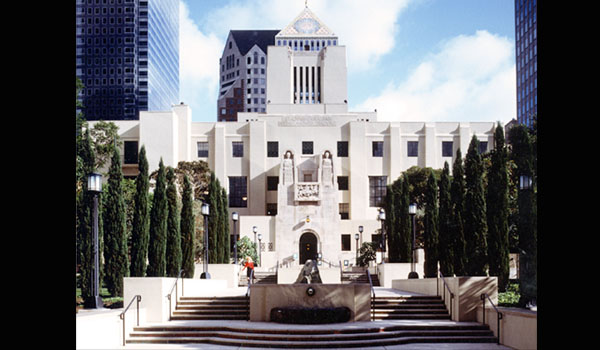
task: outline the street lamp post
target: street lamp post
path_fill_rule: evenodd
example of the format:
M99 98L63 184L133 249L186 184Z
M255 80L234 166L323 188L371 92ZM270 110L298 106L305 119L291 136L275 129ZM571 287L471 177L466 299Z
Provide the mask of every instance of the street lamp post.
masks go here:
M381 239L382 259L382 264L386 263L385 262L386 242L386 236L384 227L384 223L386 218L385 216L385 212L384 208L380 208L378 216L378 220L381 222Z
M355 233L356 247L356 266L358 266L359 252L359 233ZM360 227L362 227L361 225Z
M98 230L98 196L102 189L102 175L94 172L88 175L88 191L93 194L93 220L92 231L94 248L93 252L94 262L91 285L92 285L92 293L93 295L88 302L88 307L91 308L98 309L103 308L103 302L99 294L100 287L99 278L99 253Z
M262 251L261 246L262 234L259 233L258 236L259 246L258 244L259 256L259 264L257 265L262 266L261 253Z
M234 246L234 259L236 267L238 263L237 246L237 238L236 229L238 218L238 214L237 212L233 212L232 214L233 226Z
M200 277L202 279L210 279L210 274L208 271L208 251L209 247L208 240L208 218L210 214L210 207L208 203L203 203L201 207L201 212L204 218L205 233L204 248L203 272Z
M256 237L258 229L257 226L253 226L252 229L252 230L254 234L254 242L256 248L257 242L257 235Z
M415 219L417 208L417 204L413 203L409 205L409 213L412 217L413 234L412 247L412 248L411 271L408 276L409 279L416 278L418 278L418 274L415 270L416 260L415 251L416 251L415 247L416 243L416 228Z

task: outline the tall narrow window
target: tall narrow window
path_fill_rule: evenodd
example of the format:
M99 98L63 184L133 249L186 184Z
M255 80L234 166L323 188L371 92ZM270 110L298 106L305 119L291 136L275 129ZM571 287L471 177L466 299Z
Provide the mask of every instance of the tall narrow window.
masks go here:
M267 144L267 157L278 157L278 142L276 141L268 141Z
M348 157L348 141L338 141L337 144L337 156L340 157Z
M124 164L134 164L138 163L138 141L125 141L124 144Z
M232 141L232 157L243 157L243 142Z
M373 141L372 144L372 156L375 157L383 157L383 141Z
M198 142L197 145L197 153L199 158L208 158L209 156L209 143L207 142Z
M229 177L229 197L228 199L229 203L229 207L247 207L247 176L232 177Z
M386 194L387 176L369 176L369 207L379 207L383 205L383 200Z
M442 141L442 156L445 157L452 157L453 155L452 149L453 147L453 142L451 141Z
M293 99L294 99L293 103L296 104L298 103L298 98L297 79L297 68L295 65L293 68L293 84L294 94Z
M302 144L302 154L307 155L313 154L313 142L311 141L303 141Z
M410 157L418 157L418 141L408 141L407 144L407 156Z

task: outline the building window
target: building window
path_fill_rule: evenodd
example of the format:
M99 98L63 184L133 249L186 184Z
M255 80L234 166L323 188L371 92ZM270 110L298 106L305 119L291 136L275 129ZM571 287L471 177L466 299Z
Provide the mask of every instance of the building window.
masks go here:
M348 190L348 176L339 176L337 177L338 185L338 190Z
M124 144L124 164L134 164L138 163L138 141L125 141Z
M279 177L277 176L267 176L267 190L270 191L277 191L277 189L279 182Z
M266 206L266 215L271 216L276 216L277 214L277 203L267 203Z
M369 207L381 207L383 204L383 200L386 194L387 176L369 176Z
M349 204L347 203L339 203L339 207L340 219L343 220L348 220L349 218Z
M376 251L382 251L382 235L380 234L371 234L371 242L376 244Z
M418 157L418 141L408 141L407 144L407 156L410 157Z
M482 154L486 152L487 152L488 146L488 142L486 141L484 142L480 141L479 144L479 153Z
M443 141L442 144L442 156L445 157L452 157L453 155L453 142L451 141Z
M351 249L351 235L349 234L342 234L341 237L341 250L344 251L350 251Z
M383 141L373 141L372 144L372 156L375 157L383 157Z
M303 141L302 144L302 154L313 154L313 142L311 141Z
M229 207L233 208L236 207L247 207L247 176L241 176L239 177L229 177Z
M197 149L198 157L201 158L205 158L209 157L209 143L207 142L198 142L197 145Z
M232 156L235 157L243 157L243 142L237 141L233 141L232 144Z
M278 142L276 141L268 141L267 144L267 157L278 157Z
M340 157L348 157L348 142L346 141L338 141L337 144L337 156Z

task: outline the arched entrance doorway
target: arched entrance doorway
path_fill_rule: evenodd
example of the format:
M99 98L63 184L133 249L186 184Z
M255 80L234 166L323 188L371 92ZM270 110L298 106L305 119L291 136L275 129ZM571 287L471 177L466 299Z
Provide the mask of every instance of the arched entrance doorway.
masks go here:
M317 238L314 233L308 232L303 233L300 238L299 249L299 262L301 265L305 264L306 260L310 259L316 261L318 256L317 245Z

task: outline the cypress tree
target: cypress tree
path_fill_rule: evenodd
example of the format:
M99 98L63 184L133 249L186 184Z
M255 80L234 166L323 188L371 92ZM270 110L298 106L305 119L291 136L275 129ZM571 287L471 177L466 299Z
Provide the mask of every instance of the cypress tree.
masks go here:
M468 258L466 268L466 273L470 276L486 276L488 264L487 251L487 221L485 201L485 195L483 187L483 174L484 170L482 157L479 152L479 142L474 134L473 136L465 160L465 180L466 184L464 230Z
M400 262L404 262L407 263L412 262L412 225L410 215L408 212L408 208L410 203L409 196L409 184L407 175L403 174L400 186L399 205L398 216L399 214L399 242L400 240L399 248Z
M433 171L430 171L427 183L427 189L425 193L425 223L424 246L425 253L424 270L424 277L437 277L438 251L438 186Z
M159 168L154 192L153 201L150 217L150 238L148 256L149 263L147 269L147 277L166 277L166 265L167 213L166 182L166 171L161 157L159 164Z
M80 275L81 289L81 295L84 300L88 300L92 295L92 289L91 285L92 271L94 265L93 256L93 238L92 234L93 214L93 195L88 192L86 176L95 171L95 156L89 131L90 130L86 130L80 146L77 151L81 160L82 172L82 178L80 179L81 189L78 194L77 199L77 250L80 267L79 271ZM99 201L99 207L101 207L101 201Z
M133 221L130 274L133 277L144 277L146 272L146 264L148 252L150 216L149 190L148 162L146 156L145 146L142 145L139 155L138 165L139 173L136 179L135 208Z
M210 214L208 218L208 244L209 248L208 253L208 259L209 263L219 263L218 256L218 232L219 224L218 219L220 215L219 212L219 202L218 198L220 195L220 186L214 172L211 172L209 186L208 203L210 207Z
M384 208L386 216L386 219L384 223L385 232L387 237L388 243L388 258L389 262L398 262L398 249L396 239L395 223L396 221L396 209L394 203L396 200L396 195L393 189L393 184L389 184L391 185L387 185L386 194L384 198Z
M122 186L123 177L119 151L117 147L114 147L113 154L109 171L107 195L105 199L104 215L105 215L103 222L105 239L104 246L105 273L104 280L107 288L112 296L123 296L123 277L127 276L129 272L127 249L126 214Z
M223 217L223 203L221 187L218 181L216 201L217 206L215 209L216 219L215 217L217 230L216 231L216 254L217 258L216 263L223 263L224 259L225 259L224 254L224 229L225 225L224 220L227 219Z
M175 176L173 167L168 167L167 172L167 188L166 192L167 200L167 234L166 257L166 271L168 277L177 277L181 268L182 257L180 227L180 220L177 201L178 197L177 189L175 183Z
M451 239L453 243L454 261L454 273L458 276L463 276L466 274L465 269L467 263L466 244L464 234L464 211L465 189L465 183L462 156L460 148L458 148L453 166L453 177L450 190L452 219L451 226Z
M494 139L495 145L491 155L491 164L488 174L488 181L486 202L487 208L488 242L489 270L490 276L498 276L498 285L499 291L505 291L509 280L508 212L508 173L507 164L508 158L505 141L503 128L499 122L495 131Z
M454 273L454 253L451 229L452 216L451 211L450 184L449 165L445 162L439 185L439 252L440 270L444 276L452 276Z
M228 200L227 193L225 188L221 188L221 197L220 195L221 203L221 216L223 227L221 238L222 238L221 242L223 248L222 263L226 264L230 264L230 236L229 223L228 204Z
M193 278L195 268L194 261L195 255L194 251L195 243L195 221L193 209L193 192L191 183L188 176L184 175L184 180L182 200L181 218L180 223L181 242L182 254L182 268L184 271L181 277L188 278Z
M537 230L536 223L537 217L535 201L535 183L532 179L532 189L519 189L517 200L518 212L517 229L519 238L518 247L520 251L519 278L521 296L519 304L523 306L537 298ZM519 176L527 176L534 178L534 156L533 149L529 133L525 125L520 125L511 129L509 137L512 148L511 156L516 166L515 174L517 178L515 182L519 183Z

